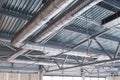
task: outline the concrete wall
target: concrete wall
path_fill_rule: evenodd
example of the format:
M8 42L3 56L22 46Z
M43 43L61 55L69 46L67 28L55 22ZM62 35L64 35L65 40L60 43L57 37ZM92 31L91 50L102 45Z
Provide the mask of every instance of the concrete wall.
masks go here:
M13 73L0 73L0 80L39 80L39 78L38 74L27 74Z
M120 76L116 76L118 77L107 77L107 80L120 80Z

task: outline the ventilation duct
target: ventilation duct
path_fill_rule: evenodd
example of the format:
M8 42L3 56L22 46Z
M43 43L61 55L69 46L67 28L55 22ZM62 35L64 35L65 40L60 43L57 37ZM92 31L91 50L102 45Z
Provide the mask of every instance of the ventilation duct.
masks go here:
M67 13L58 21L47 29L42 33L37 33L39 34L35 37L34 41L35 39L35 42L40 42L51 35L52 35L59 30L65 26L73 20L75 19L89 9L98 3L102 1L103 0L81 0L81 4L79 1L79 5L74 9L68 13ZM76 12L78 13L75 13Z
M41 12L33 19L24 26L24 28L23 28L16 34L11 43L16 46L19 42L20 43L26 39L31 35L34 33L40 28L44 25L51 19L63 10L72 2L74 1L72 0L52 0L54 1L50 4Z

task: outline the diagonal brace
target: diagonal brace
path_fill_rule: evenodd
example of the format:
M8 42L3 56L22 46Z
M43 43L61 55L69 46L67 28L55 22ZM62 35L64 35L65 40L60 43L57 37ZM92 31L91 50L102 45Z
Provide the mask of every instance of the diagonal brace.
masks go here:
M120 48L120 42L119 42L115 53L114 56L114 58L116 58L119 52Z
M103 46L98 42L96 38L94 38L95 41L101 48L110 59L112 59L111 55L107 52Z

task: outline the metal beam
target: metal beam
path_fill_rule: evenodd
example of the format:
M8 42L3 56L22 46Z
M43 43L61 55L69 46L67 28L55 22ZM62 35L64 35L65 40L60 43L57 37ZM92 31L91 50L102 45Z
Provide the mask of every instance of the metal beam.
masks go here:
M42 67L46 73L47 70L43 65Z
M53 42L49 41L49 43L48 41L46 45L42 45L38 43L30 42L20 43L19 46L22 46L23 49L31 50L42 51L44 53L50 52L48 53L50 54L45 54L49 56L54 56L60 53L64 54L62 53L64 53L68 55L73 55L77 56L78 55L79 56L90 57L86 55L86 49L82 47L80 48L82 49L78 49L72 50L71 49L71 48L64 46L68 44L63 43ZM102 51L94 50L91 52L93 56L94 55L97 53L100 54L101 52ZM0 40L10 43L10 39L8 38L9 39L4 38L0 38ZM72 51L69 52L70 49Z
M64 29L76 32L81 33L86 35L87 33L86 34L87 31L85 30L87 29L81 26L77 26L72 24L73 25L66 26ZM99 37L105 39L107 39L113 41L119 42L120 40L120 38L113 36L112 36L108 34L102 34L104 35L100 35ZM88 30L89 35L95 35L93 34L97 33L99 32L89 29Z
M88 38L83 40L79 43L71 47L71 49L66 51L67 52L56 54L59 55L70 52L72 50L76 49L82 44L86 42L90 39L92 39L101 35L110 30L112 28L107 29L109 28L105 29L102 31L93 35Z
M96 65L104 63L115 62L116 61L120 61L120 58L114 58L116 59L103 60L90 63L81 64L74 66L70 67L66 67L59 69L50 70L47 72L50 72L62 70L70 69L79 67L83 67L87 66Z
M94 38L95 41L101 48L110 59L112 59L111 55L107 52L109 51L106 51L102 45L98 42L96 38Z
M38 55L34 55L26 54L28 55L24 54L26 55L21 55L24 56L32 58L39 58L46 59L50 60L48 59L53 60L54 60L54 62L58 60L64 61L64 58L62 57L56 57L46 56ZM74 59L70 58L66 59L69 61L74 61Z
M91 56L90 55L90 52L89 54L90 50L90 47L92 43L92 39L88 41L87 53L87 55Z
M40 28L48 22L49 22L49 20L53 18L55 16L60 12L66 8L72 1L73 3L73 0L59 0L57 1L52 1L49 3L48 1L48 4L44 7L42 8L44 8L42 12L40 12L36 15L37 16L33 18L35 19L33 19L26 24L15 36L12 40L11 43L12 45L16 46L20 43L24 41L26 39L31 35L34 33ZM14 59L20 55L25 54L23 53L28 51L29 50L22 49L16 53L9 58L8 61L14 60Z
M54 62L42 61L34 61L21 59L16 59L10 62L14 63L23 64L35 65L39 65L52 66L56 66L56 63ZM72 66L76 65L74 64L64 64L65 67Z
M13 46L8 43L4 42L0 40L0 44L1 44L5 46L14 51L15 51L17 50L13 47L11 47Z
M115 8L116 8L120 9L120 4L118 0L118 2L114 0L103 0L103 2L112 6Z
M86 39L82 41L76 45L70 48L74 49L78 48L80 45L86 42L90 39L92 39L101 35L110 30L110 27L109 29L105 29L102 31L93 35Z
M10 62L17 58L19 56L23 54L29 50L23 49L21 49L16 52L6 60L9 62Z
M120 48L120 42L119 42L115 53L114 56L114 58L117 58Z
M68 56L67 54L61 66L62 68L66 62L68 58Z
M39 51L43 51L41 52L45 53L49 52L49 54L44 54L47 56L52 56L56 55L60 53L64 53L70 55L74 55L78 56L76 55L80 56L84 56L88 57L85 53L84 55L85 49L81 48L83 49L81 49L71 50L72 49L68 47L66 47L64 43L50 42L49 42L44 46L45 45L41 45L37 43L35 44L34 42L33 44L31 43L26 44L21 48L30 50L33 49ZM98 54L99 52L100 54L100 52L96 50ZM72 51L68 52L68 50L70 50ZM94 53L93 52L93 54L94 54Z
M120 10L116 8L116 9L112 6L111 5L104 2L102 2L98 4L97 5L107 10L114 12L118 11ZM104 1L105 1L106 0L104 0Z
M77 56L74 56L76 61L77 61L78 64L80 64L80 62Z
M61 67L55 59L54 61L60 70Z

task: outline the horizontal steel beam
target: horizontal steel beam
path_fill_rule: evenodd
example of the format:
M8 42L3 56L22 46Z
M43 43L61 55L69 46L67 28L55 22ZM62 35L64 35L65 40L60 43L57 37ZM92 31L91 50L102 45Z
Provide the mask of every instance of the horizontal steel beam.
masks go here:
M114 7L111 5L104 2L105 0L97 5L99 6L100 6L100 7L113 12L119 11L120 10L116 8L117 9L113 9Z
M120 61L120 58L114 58L116 59L103 60L90 63L81 64L74 66L70 67L66 67L59 69L50 70L47 72L50 72L62 70L70 69L79 67L83 67L87 66L96 65L104 63L115 62L116 61Z
M85 32L87 32L86 28L80 26L72 25L68 25L70 26L66 26L64 29L76 32L81 33L87 35L87 33ZM107 39L113 41L119 42L120 40L120 38L107 34L102 34L104 35L100 35L99 37L105 39ZM88 33L89 35L93 35L99 32L89 29L88 28Z
M111 0L103 0L103 2L112 6L115 8L119 9L120 11L120 6L119 1Z
M36 55L24 54L26 55L21 55L26 57L37 58L47 59L50 60L48 59L55 60L59 60L64 61L64 56L59 57L47 56L42 55L44 56L40 55ZM69 57L67 60L70 61L75 61L74 58ZM69 56L70 56L70 55L69 54ZM77 55L77 57L78 57L78 56Z
M64 53L64 54L70 55L81 56L88 57L90 56L86 55L86 49L84 47L80 47L80 49L79 49L71 50L72 49L70 48L65 46L65 44L64 43L50 42L50 41L45 45L41 45L37 43L27 42L29 43L23 44L25 45L21 48L25 49L30 50L43 51L41 52L45 53L46 56L53 56L58 54L62 52ZM90 55L96 55L96 53L99 54L101 54L102 51L100 51L96 49L96 50L91 48L91 52L92 54ZM72 51L68 52L67 52L66 51L70 50ZM65 52L66 52L65 54L64 51Z
M53 55L53 56L58 54L62 52L65 54L69 55L73 55L78 56L76 55L81 56L90 57L86 55L86 49L85 48L83 49L84 48L79 49L71 50L71 48L67 47L64 46L68 44L63 43L53 42L49 41L46 45L41 45L38 43L30 42L20 43L19 46L23 46L24 49L33 50L39 51L43 51L45 53L49 52L50 53L45 55ZM101 54L102 51L96 50L98 49L94 50L93 48L93 51L91 47L92 52L91 50L92 53L94 53L90 55L92 55L97 54L95 53ZM5 41L9 43L10 43L10 39L6 38L8 39L1 37L0 40ZM65 52L69 50L70 50L72 51L69 52ZM86 42L88 40L87 38Z
M86 42L90 39L92 39L99 36L104 34L106 32L110 30L110 27L109 29L105 29L102 31L93 35L86 39L85 39L76 45L70 48L74 49L78 48L80 45Z
M56 66L56 63L52 62L41 61L37 61L33 60L35 61L29 60L17 59L14 60L10 62L14 63L23 64L34 65L38 65L51 66ZM66 67L74 66L76 64L64 64L65 68ZM61 64L60 65L61 67Z

